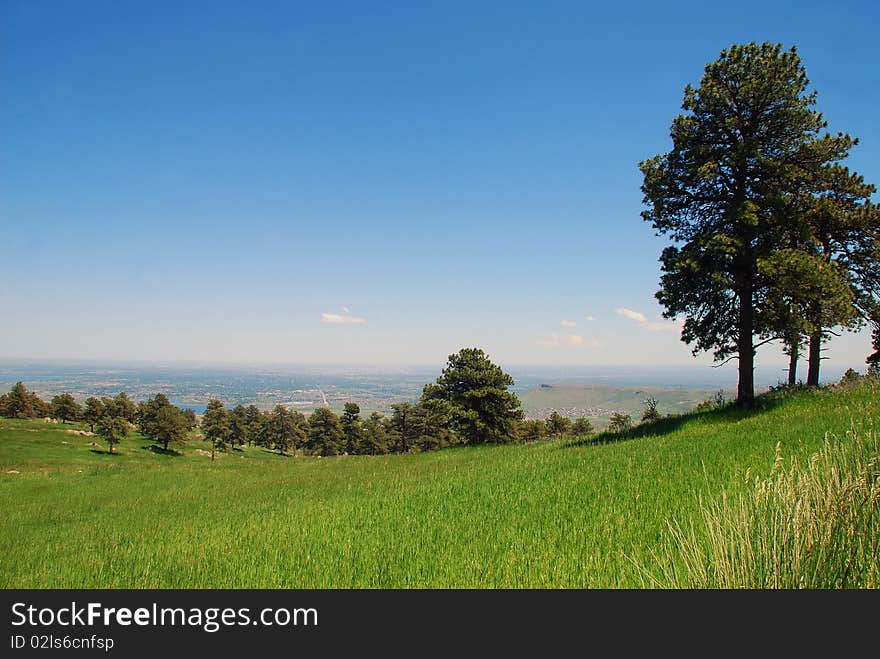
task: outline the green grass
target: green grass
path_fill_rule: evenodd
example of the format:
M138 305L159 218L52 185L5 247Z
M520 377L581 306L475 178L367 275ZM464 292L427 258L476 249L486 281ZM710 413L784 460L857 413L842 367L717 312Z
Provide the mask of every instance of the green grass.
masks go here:
M660 586L707 588L880 588L880 439L873 428L852 428L843 441L830 437L808 460L791 459L787 465L780 452L769 476L755 476L751 490L701 504L701 519L682 525L677 519L670 524L669 542L663 549L667 560L660 559L651 578ZM685 570L679 570L683 558Z
M827 390L762 398L765 409L753 414L730 409L676 418L637 428L628 439L603 434L598 440L451 449L423 455L331 458L281 457L257 448L222 456L213 464L201 453L208 447L196 441L177 457L145 451L143 438L124 439L117 456L93 452L92 438L72 435L42 422L0 420L0 587L108 588L581 587L638 587L651 584L645 573L656 566L658 552L669 544L669 521L699 519L702 501L746 490L745 474L770 474L779 441L784 455L806 457L822 448L827 431L844 439L851 425L873 427L880 417L880 390L870 382L847 391Z

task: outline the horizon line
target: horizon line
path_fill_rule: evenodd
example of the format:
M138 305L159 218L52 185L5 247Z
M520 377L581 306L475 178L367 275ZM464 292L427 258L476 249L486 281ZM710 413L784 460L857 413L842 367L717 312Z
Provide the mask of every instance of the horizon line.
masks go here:
M16 357L0 356L0 364L21 364L32 363L99 366L147 366L232 367L295 367L318 368L322 367L341 368L432 368L443 367L445 360L434 362L365 362L303 361L231 360L227 361L217 360L169 358L161 359L76 357ZM729 370L736 367L735 363L716 365L694 360L689 362L639 363L572 363L506 362L504 367L518 369L531 368L564 369L603 368L656 369L660 368ZM756 364L756 369L787 367L788 361L780 360L764 364ZM843 361L827 360L824 365L838 368L847 365ZM497 365L500 360L492 359Z

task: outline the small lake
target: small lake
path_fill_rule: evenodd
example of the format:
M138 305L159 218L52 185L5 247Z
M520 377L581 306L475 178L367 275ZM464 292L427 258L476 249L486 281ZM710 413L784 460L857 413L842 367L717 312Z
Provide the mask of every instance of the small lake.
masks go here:
M191 403L175 401L169 401L174 405L184 410L188 409L192 409L196 414L204 414L207 404L201 403Z

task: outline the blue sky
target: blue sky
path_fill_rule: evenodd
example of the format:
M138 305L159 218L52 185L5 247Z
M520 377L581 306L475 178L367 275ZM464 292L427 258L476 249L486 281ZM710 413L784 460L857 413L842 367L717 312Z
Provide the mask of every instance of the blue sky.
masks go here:
M436 364L461 346L478 345L504 364L673 364L694 362L654 300L662 242L640 218L639 161L669 148L668 127L679 108L685 83L698 83L703 67L730 43L768 40L797 45L832 130L845 130L861 139L848 164L872 181L880 183L880 78L875 30L880 12L874 3L722 3L535 3L35 2L9 0L0 6L0 231L2 246L0 357ZM836 339L828 352L833 362L862 367L870 339L864 334ZM759 364L782 359L769 348L759 355Z

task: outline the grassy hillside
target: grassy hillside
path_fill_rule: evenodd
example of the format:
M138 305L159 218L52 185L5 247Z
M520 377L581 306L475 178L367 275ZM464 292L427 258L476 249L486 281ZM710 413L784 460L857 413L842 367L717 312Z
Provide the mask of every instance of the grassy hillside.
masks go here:
M844 440L853 427L870 430L880 422L880 391L874 383L846 391L828 390L762 398L764 409L753 414L727 409L666 420L623 441L613 436L521 446L458 448L422 455L325 458L284 458L254 447L210 462L199 442L189 445L180 456L155 454L137 437L125 440L114 457L89 444L94 440L42 422L0 420L0 587L128 587L235 588L260 587L636 587L648 584L645 574L656 566L656 553L669 542L668 520L687 522L700 516L699 502L747 490L745 474L769 474L779 441L783 456L807 456L821 448L827 431Z

